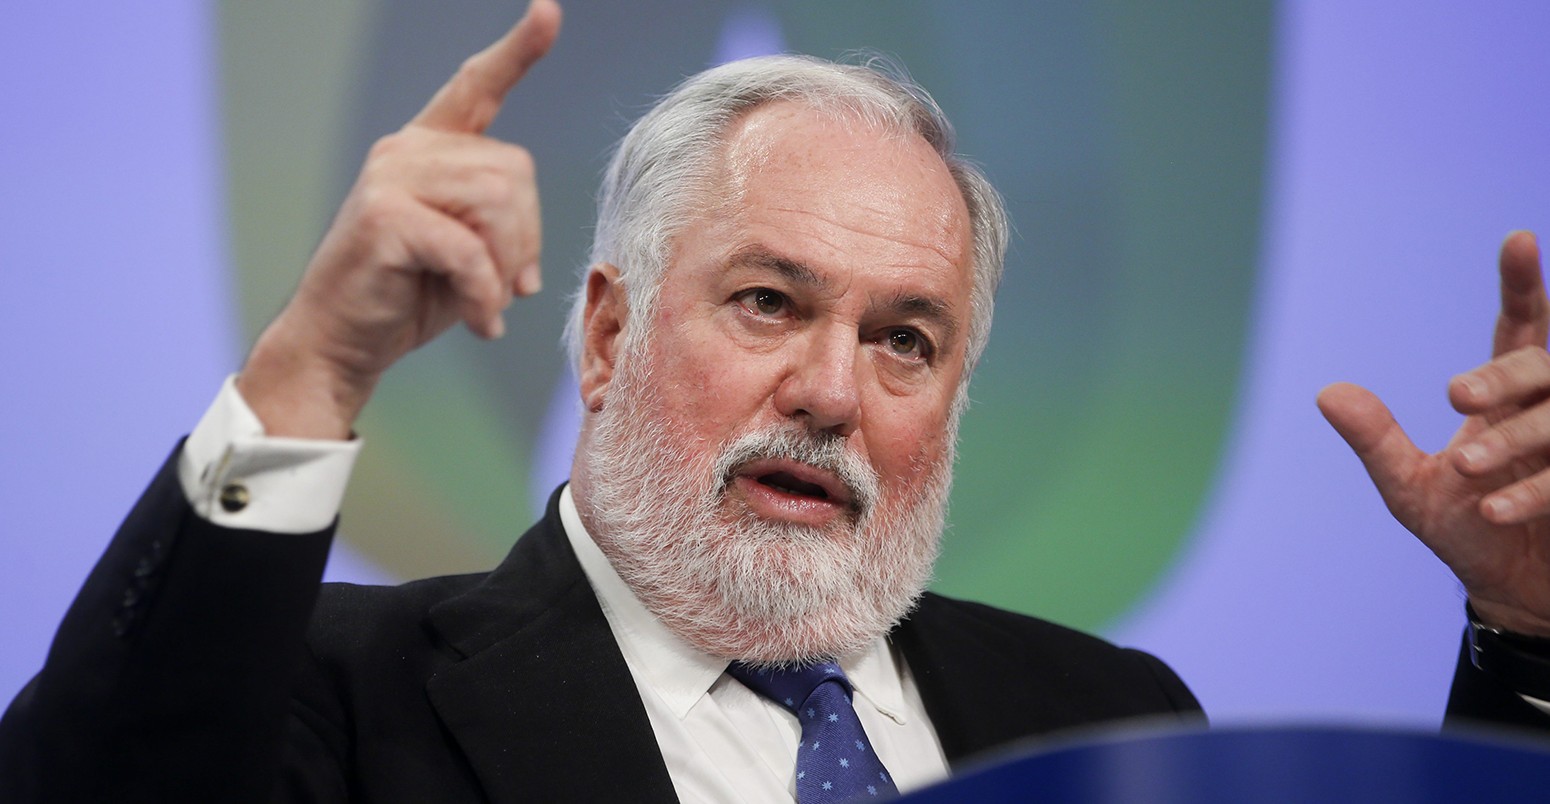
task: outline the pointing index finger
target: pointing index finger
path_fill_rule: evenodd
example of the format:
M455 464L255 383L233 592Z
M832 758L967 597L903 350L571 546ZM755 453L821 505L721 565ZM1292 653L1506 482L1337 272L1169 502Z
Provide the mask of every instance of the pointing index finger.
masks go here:
M558 34L562 12L555 0L532 0L524 16L499 40L466 60L454 75L416 116L410 124L444 131L477 134L483 132L495 118L506 96L532 65L546 54Z
M1493 345L1493 358L1530 345L1544 347L1550 331L1550 302L1547 298L1536 239L1530 232L1519 231L1511 233L1503 244L1500 258L1501 310L1497 321Z

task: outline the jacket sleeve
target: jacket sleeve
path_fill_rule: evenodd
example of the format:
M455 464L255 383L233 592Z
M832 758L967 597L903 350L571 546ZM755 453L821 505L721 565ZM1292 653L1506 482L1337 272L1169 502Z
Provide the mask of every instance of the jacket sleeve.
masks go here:
M64 617L41 671L19 694L0 721L0 800L11 802L74 801L267 801L280 773L292 681L304 657L303 635L316 599L333 529L296 535L221 528L198 518L186 501L177 477L178 449L174 451L117 532Z
M1471 729L1490 728L1532 732L1541 739L1550 736L1550 716L1528 702L1514 690L1489 674L1475 667L1470 659L1467 634L1459 654L1444 721L1444 729Z

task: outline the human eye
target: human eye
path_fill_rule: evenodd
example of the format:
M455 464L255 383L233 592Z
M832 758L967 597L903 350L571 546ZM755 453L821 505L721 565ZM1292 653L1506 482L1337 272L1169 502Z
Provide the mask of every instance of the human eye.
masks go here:
M775 317L789 312L790 302L784 294L768 288L754 288L741 293L735 298L744 309L753 314L765 317Z
M902 358L913 360L926 360L933 354L931 345L925 336L915 329L907 328L892 328L884 333L883 341L890 353Z

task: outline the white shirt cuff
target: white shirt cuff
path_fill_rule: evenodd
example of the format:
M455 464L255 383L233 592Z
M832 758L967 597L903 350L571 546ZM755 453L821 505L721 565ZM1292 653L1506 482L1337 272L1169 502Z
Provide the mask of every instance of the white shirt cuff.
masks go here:
M237 391L233 377L228 377L217 396L187 440L179 460L179 478L188 501L201 518L224 527L287 533L307 533L325 529L335 520L361 443L359 439L344 441L267 437L261 422Z

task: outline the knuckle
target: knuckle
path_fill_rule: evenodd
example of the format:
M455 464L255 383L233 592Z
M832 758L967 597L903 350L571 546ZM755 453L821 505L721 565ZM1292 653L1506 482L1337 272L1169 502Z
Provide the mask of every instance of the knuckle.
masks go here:
M1550 373L1550 354L1543 346L1528 346L1518 351L1523 355L1528 365L1545 373Z
M1511 444L1522 449L1542 449L1550 439L1550 410L1541 405L1536 407L1513 419L1512 423Z
M1539 346L1525 346L1513 350L1490 364L1496 376L1506 379L1528 372L1537 373L1550 373L1550 352Z
M446 245L446 251L453 264L448 268L471 279L481 272L486 256L486 252L482 242L471 234L459 233L459 236L450 238Z
M1515 452L1521 452L1545 447L1550 441L1550 406L1541 404L1532 407L1499 423L1493 428L1501 442Z
M1537 476L1519 484L1515 494L1521 502L1526 503L1526 508L1533 510L1543 510L1550 498L1545 487L1545 479Z
M509 145L506 149L508 167L515 177L523 181L531 180L536 174L536 163L531 153L525 148L515 145Z
M525 203L532 194L534 167L533 157L524 149L512 146L503 148L486 161L471 179L474 190L480 198L492 203L510 207Z
M1522 398L1550 387L1550 353L1541 347L1530 346L1518 349L1487 364L1477 375L1485 384L1493 397L1502 397L1506 400Z
M471 237L464 237L449 232L440 239L438 251L446 257L446 272L466 277L472 275L479 257L479 246L473 244Z
M517 196L516 183L504 172L494 167L476 171L469 179L469 190L473 196L488 204L502 207L510 204Z
M396 132L377 139L371 146L367 155L367 164L379 163L392 158L398 154L406 147L408 136L405 132Z
M1523 447L1528 440L1530 429L1523 417L1514 417L1496 425L1494 429L1497 441L1506 449L1514 452Z
M401 215L403 201L399 194L378 184L362 184L356 193L355 216L361 226L368 231L377 232L391 229Z

